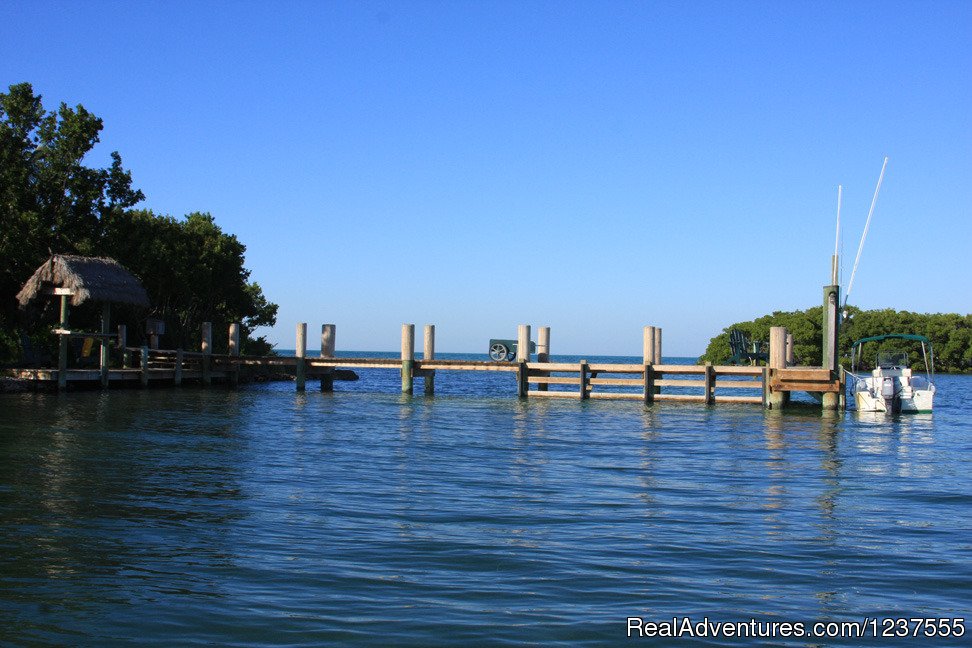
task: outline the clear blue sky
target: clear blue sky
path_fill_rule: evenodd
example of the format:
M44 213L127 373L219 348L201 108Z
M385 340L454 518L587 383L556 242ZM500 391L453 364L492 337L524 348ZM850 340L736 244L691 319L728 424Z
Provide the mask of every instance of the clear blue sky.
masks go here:
M517 323L551 326L555 353L640 354L642 325L663 326L666 355L695 355L726 325L770 312L815 306L828 279L838 183L844 184L845 285L884 155L891 159L850 302L861 307L967 313L971 311L972 183L972 3L968 2L145 2L5 2L0 6L0 83L32 82L48 106L81 104L105 120L102 142L89 162L103 165L117 149L155 212L177 215L206 210L247 245L247 266L281 312L269 339L292 348L294 323L337 323L338 349L395 350L401 322L436 323L440 351L484 351L488 337L514 336Z

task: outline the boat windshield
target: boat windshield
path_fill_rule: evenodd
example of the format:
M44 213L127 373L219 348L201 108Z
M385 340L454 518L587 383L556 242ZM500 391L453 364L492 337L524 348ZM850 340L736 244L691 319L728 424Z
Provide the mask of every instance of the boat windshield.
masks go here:
M877 357L877 365L881 368L898 368L910 366L908 353L904 352L880 352Z

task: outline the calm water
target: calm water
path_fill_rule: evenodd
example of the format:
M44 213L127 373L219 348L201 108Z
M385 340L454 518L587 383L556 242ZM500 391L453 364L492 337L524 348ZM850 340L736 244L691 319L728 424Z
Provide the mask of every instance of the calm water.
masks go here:
M818 409L767 413L759 407L594 401L517 401L512 374L439 373L435 399L400 397L395 371L371 371L356 383L338 383L335 394L294 393L292 383L259 384L235 391L194 388L0 396L0 640L11 644L446 645L609 645L625 643L626 616L655 620L688 615L715 620L861 620L868 616L966 617L972 614L972 376L940 376L935 414L905 417L821 413ZM832 640L812 645L869 643Z

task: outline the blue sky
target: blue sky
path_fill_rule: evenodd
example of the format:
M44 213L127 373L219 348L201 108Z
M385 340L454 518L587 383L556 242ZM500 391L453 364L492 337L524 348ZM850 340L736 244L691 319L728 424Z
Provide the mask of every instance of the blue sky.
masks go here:
M439 351L484 351L489 337L515 337L516 324L550 325L553 353L640 354L643 325L663 326L666 355L695 355L726 325L770 312L815 306L830 275L837 184L844 185L845 286L884 155L891 158L850 302L861 307L968 313L972 310L969 254L972 236L972 3L966 2L552 2L7 2L0 9L0 83L31 82L47 106L83 104L106 123L92 163L105 164L116 149L148 198L143 206L172 215L206 210L247 245L247 265L281 313L269 339L292 348L295 322L336 322L338 349L395 350L402 322L436 323Z

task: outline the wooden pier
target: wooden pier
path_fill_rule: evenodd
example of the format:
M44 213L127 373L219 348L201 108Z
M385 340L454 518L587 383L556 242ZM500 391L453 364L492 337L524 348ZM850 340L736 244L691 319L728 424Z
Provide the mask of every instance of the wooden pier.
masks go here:
M513 362L435 359L435 326L426 325L423 338L424 346L421 360L415 355L415 327L411 323L402 325L401 358L335 357L336 326L331 324L322 325L320 357L307 357L307 324L297 324L295 356L241 356L239 352L239 325L230 325L227 354L213 354L211 325L203 324L199 351L167 350L124 346L126 334L122 326L116 335L103 333L91 335L102 347L99 368L16 369L5 371L8 376L64 387L71 383L90 383L105 386L123 384L147 386L164 384L179 385L187 381L208 385L219 382L233 386L259 372L293 376L297 390L305 390L307 379L319 379L321 391L333 391L335 381L356 379L353 369L386 369L400 372L402 393L413 394L415 379L422 379L425 395L434 395L436 371L478 371L507 372L514 375L516 394L522 398L625 399L648 403L670 401L710 404L747 403L774 409L784 407L791 392L804 391L819 395L826 408L843 407L843 373L825 368L787 366L787 346L792 347L792 339L782 327L771 330L769 366L676 365L662 363L662 329L646 326L643 332L643 359L642 363L550 362L550 327L539 328L536 362L529 357L531 326L521 325L518 331L518 356ZM113 344L121 366L109 366ZM59 331L62 335L83 336L80 332Z

